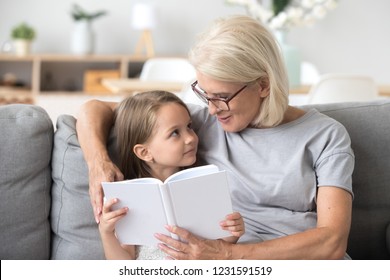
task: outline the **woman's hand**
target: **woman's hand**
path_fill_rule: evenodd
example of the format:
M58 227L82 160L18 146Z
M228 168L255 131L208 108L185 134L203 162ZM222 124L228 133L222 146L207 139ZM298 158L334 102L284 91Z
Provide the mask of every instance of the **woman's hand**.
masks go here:
M218 259L231 259L231 249L233 245L223 240L207 240L201 239L195 236L188 231L184 229L174 226L166 226L167 230L172 233L180 237L183 242L174 239L163 234L156 234L155 237L159 240L165 244L159 244L159 248L167 254L173 259L182 260L190 260L201 259L205 260Z
M123 175L116 165L110 160L99 160L93 161L93 164L89 168L89 190L90 198L93 209L96 222L99 223L102 212L103 204L103 191L102 187L101 182L110 182L123 180Z

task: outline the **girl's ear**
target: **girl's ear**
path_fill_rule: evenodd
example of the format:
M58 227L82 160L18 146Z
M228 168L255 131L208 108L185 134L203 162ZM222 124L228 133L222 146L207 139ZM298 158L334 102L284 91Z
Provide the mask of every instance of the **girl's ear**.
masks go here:
M138 158L146 162L148 162L153 161L153 157L146 146L142 144L136 144L133 149L133 151Z

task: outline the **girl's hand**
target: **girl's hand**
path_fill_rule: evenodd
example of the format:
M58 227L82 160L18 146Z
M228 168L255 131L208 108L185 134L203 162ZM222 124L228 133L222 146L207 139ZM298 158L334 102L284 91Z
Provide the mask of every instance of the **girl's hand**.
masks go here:
M233 236L237 237L241 237L245 232L245 227L243 219L240 213L238 212L234 212L234 213L227 215L225 220L220 223L220 225L222 229L230 231Z
M110 234L114 233L115 229L115 225L117 221L127 214L128 210L128 207L124 207L117 210L111 211L111 207L119 201L117 198L116 198L108 200L104 205L99 225L99 231L103 234Z

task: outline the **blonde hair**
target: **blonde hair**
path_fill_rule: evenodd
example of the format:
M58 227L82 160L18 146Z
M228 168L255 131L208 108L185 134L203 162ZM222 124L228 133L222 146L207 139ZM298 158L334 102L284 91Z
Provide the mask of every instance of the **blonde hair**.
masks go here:
M174 94L166 91L150 91L131 96L121 101L115 111L115 130L117 137L117 146L119 158L119 167L126 179L145 177L151 176L149 166L135 155L133 149L136 144L142 144L148 141L152 134L156 123L158 110L164 105L168 103L176 103L184 107L190 115L188 108L182 100Z
M259 109L258 116L252 121L251 125L255 127L272 127L277 125L282 121L288 105L288 78L284 62L278 45L272 33L259 22L247 16L232 16L225 18L216 20L214 24L205 32L199 35L198 41L189 53L189 59L197 71L214 79L225 82L250 83L259 80L262 86L269 89L269 94L263 101Z

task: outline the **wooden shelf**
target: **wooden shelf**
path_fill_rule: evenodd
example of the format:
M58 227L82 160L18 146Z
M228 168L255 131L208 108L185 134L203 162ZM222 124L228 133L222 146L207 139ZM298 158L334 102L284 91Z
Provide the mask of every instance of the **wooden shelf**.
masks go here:
M24 91L33 95L41 94L54 93L58 91L51 91L47 92L43 91L41 86L42 66L46 63L71 63L75 64L78 63L82 64L93 63L114 63L118 65L116 69L119 70L120 76L122 78L128 78L129 73L128 71L130 63L144 63L149 57L144 56L113 54L103 54L83 55L61 54L32 54L24 56L17 56L13 54L6 54L0 53L0 62L12 63L17 62L26 62L31 63L30 69L31 77L31 90ZM73 94L75 91L69 91L68 94ZM64 89L59 91L64 92Z

